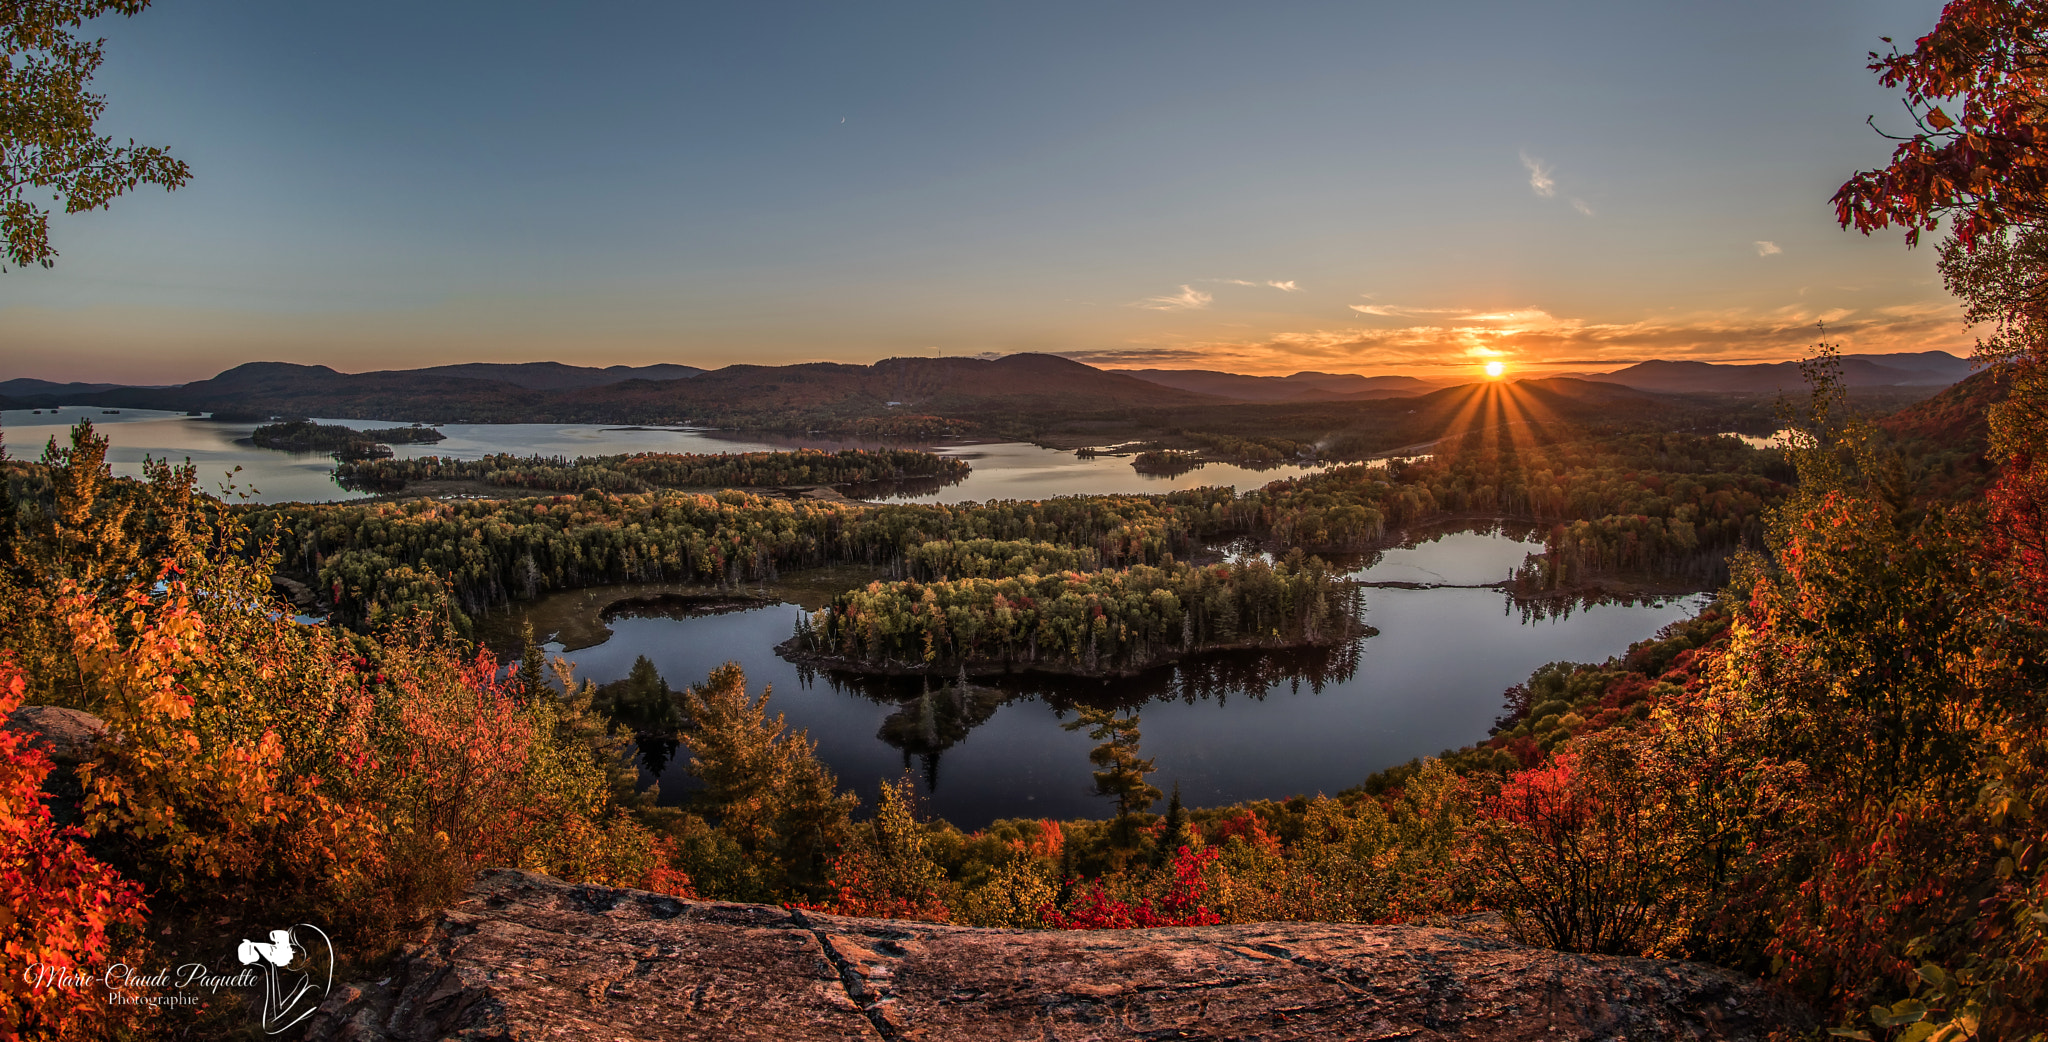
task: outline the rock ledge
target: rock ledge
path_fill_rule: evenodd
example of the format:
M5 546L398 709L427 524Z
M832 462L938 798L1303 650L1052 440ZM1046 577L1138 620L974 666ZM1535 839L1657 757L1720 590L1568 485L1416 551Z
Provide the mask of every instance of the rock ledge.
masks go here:
M1086 932L1011 931L835 917L768 906L685 901L639 891L572 885L528 872L487 872L423 943L402 956L386 983L336 988L311 1025L308 1039L344 1042L680 1039L870 1040L1349 1039L1759 1039L1814 1023L1803 1010L1738 974L1695 964L1563 954L1455 930L1428 927L1275 923L1203 928Z

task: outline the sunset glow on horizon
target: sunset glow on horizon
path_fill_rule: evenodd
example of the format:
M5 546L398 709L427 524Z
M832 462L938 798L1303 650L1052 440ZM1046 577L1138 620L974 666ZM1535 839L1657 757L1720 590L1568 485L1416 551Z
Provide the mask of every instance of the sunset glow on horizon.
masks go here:
M1769 363L1800 357L1824 334L1848 353L1969 349L1974 340L1934 272L1934 254L1838 229L1827 198L1854 171L1884 163L1896 99L1862 67L1883 36L1910 40L1941 11L1938 0L1753 0L1721 5L1307 5L1281 10L1233 5L751 5L697 10L610 4L576 11L530 3L275 5L242 0L176 0L106 24L106 133L169 146L195 173L181 191L138 190L111 210L56 218L57 267L0 273L0 378L179 383L255 360L324 364L345 372L477 361L700 366L1050 352L1103 368L1397 374L1444 381L1613 371L1650 358Z

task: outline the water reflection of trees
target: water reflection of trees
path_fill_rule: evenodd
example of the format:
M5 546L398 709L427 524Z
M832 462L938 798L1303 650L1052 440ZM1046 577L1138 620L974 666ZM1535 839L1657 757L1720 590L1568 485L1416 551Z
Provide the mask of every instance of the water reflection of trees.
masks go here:
M680 748L679 738L673 734L643 734L636 735L635 740L642 769L651 777L658 780L666 770Z
M844 493L847 497L858 500L882 500L917 497L935 493L965 480L966 474L957 475L909 477L879 481L854 483L844 486Z
M597 614L598 622L607 625L616 621L632 619L657 618L679 621L702 617L756 610L764 607L761 599L669 593L660 593L647 596L614 600Z
M1319 551L1316 555L1325 561L1334 573L1353 576L1380 564L1388 552L1399 550L1415 550L1455 535L1467 534L1501 537L1521 544L1533 544L1538 548L1526 557L1541 558L1548 526L1509 519L1483 518L1451 521L1393 531L1375 547L1360 551ZM1272 556L1267 545L1252 540L1244 539L1213 548L1213 552L1225 557L1265 556L1270 561Z
M1003 676L970 683L964 677L935 685L927 678L875 676L823 672L822 678L832 691L895 707L877 732L877 737L903 753L905 768L920 760L928 792L936 790L940 760L946 751L966 740L971 732L992 718L998 709L1015 702L1037 700L1064 714L1084 705L1129 713L1153 702L1180 701L1189 704L1208 700L1224 706L1232 695L1262 701L1274 690L1321 692L1356 676L1363 648L1362 638L1336 645L1257 652L1224 652L1187 659L1134 677L1098 678ZM808 689L822 674L806 669L798 671L800 683Z
M1527 596L1510 589L1504 592L1504 616L1512 617L1519 613L1522 624L1568 621L1575 612L1582 613L1596 606L1609 605L1624 607L1661 607L1675 600L1698 595L1695 591L1667 593L1622 592L1546 593Z

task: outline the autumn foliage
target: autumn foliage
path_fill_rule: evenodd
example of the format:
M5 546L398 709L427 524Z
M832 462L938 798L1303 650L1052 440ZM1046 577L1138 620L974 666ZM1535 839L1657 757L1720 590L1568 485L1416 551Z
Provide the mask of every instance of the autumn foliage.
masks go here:
M120 1013L97 991L59 986L60 974L101 975L117 952L132 958L142 953L139 933L148 912L139 886L84 850L82 830L57 826L43 802L42 785L52 766L47 756L16 732L0 729L0 954L10 972L0 978L0 1039L19 1036L59 1039L94 1039L120 1022ZM0 719L20 706L26 685L24 675L10 662L0 659Z
M218 923L314 921L336 937L343 960L372 965L408 931L450 903L480 867L511 864L568 878L689 892L689 880L651 830L617 800L610 768L620 751L607 726L590 718L587 698L535 697L488 655L460 650L423 619L371 636L298 623L271 600L269 556L222 514L189 495L190 474L160 467L146 484L108 477L104 441L82 424L69 451L48 453L42 467L14 472L17 507L6 541L10 565L0 577L1 699L10 708L27 694L98 714L110 735L77 771L81 830L55 830L37 792L50 765L0 731L9 918L4 925L14 982L25 962L90 967L136 951L115 947L145 922L174 964L193 945L218 964ZM90 1036L107 996L96 986L27 992L6 984L9 1016L41 1023L44 1034Z

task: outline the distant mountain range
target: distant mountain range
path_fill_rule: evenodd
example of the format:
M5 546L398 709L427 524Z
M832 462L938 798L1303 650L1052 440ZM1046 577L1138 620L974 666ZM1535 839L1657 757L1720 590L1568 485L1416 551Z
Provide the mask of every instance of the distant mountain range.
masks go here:
M1284 377L1248 376L1208 370L1101 370L1057 355L1018 354L997 358L894 358L868 365L814 363L780 366L736 365L708 371L685 365L582 367L550 362L511 364L473 363L349 374L324 366L274 362L248 362L209 379L165 388L16 379L0 383L0 408L33 408L72 405L200 411L251 416L287 415L431 422L562 422L684 424L790 430L856 430L868 433L942 432L944 425L905 426L906 416L942 417L985 428L992 417L1006 430L1033 429L1042 419L1068 423L1113 418L1184 427L1188 409L1297 407L1319 417L1328 408L1431 395L1445 384L1409 377L1304 372ZM1556 378L1555 386L1575 401L1592 401L1594 386L1615 385L1643 392L1768 394L1802 387L1796 362L1752 366L1651 360L1613 373ZM1969 362L1943 352L1844 356L1843 376L1850 387L1939 387L1969 376Z
M1207 370L1177 370L1145 369L1137 370L1110 370L1160 385L1240 401L1270 402L1347 400L1421 395L1444 385L1406 376L1366 376L1305 371L1284 377L1250 376Z
M655 364L638 367L619 365L601 368L573 366L557 362L535 362L531 363L471 363L446 365L394 372L412 375L495 381L534 390L566 390L609 385L634 380L660 381L692 378L705 372L702 368L675 364Z
M1608 374L1585 374L1578 378L1665 393L1755 393L1798 392L1805 387L1799 363L1736 364L1651 360ZM1915 353L1841 355L1841 373L1846 387L1937 387L1951 385L1972 375L1971 363L1941 350Z
M108 383L87 383L81 382L61 383L29 378L17 378L0 381L0 395L9 398L20 398L43 395L77 395L110 390L124 385Z
M987 409L1076 413L1226 402L1217 398L1100 370L1057 356L1021 353L992 360L968 358L897 358L867 366L827 363L775 366L735 365L708 372L685 366L598 369L547 363L512 365L472 364L348 374L323 366L275 362L245 363L209 379L171 387L117 387L8 395L0 404L11 408L73 405L436 422L492 422L539 421L783 426L910 412L967 418Z

